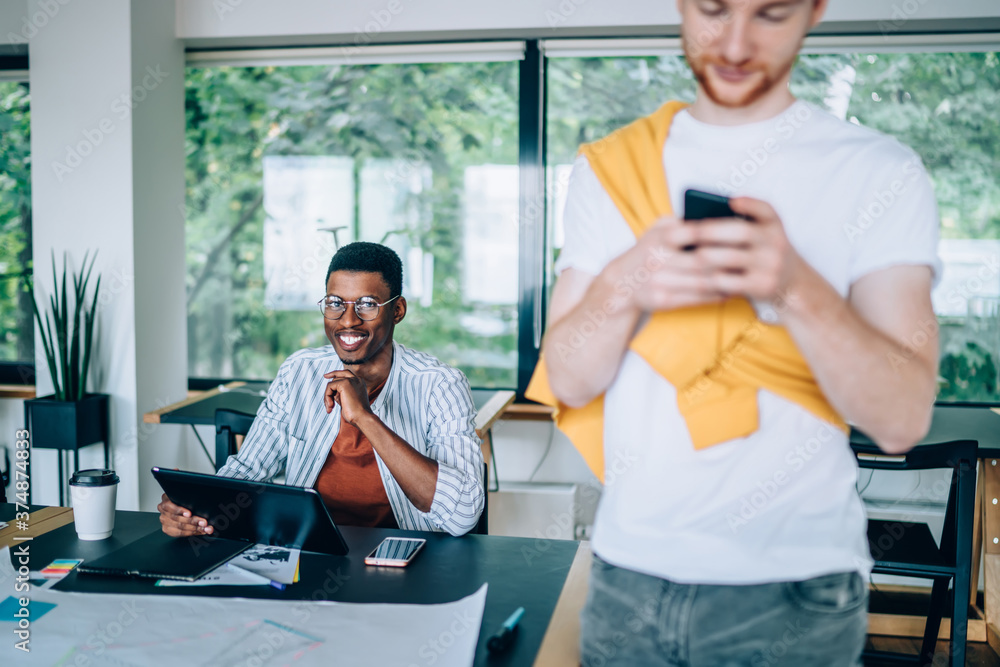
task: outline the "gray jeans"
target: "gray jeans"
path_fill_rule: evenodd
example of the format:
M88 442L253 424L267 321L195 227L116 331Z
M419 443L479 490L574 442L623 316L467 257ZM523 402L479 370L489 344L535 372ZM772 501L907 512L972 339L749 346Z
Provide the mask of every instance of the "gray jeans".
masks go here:
M771 667L776 665L858 667L867 632L868 587L858 573L849 572L828 575L804 581L742 586L696 585L678 584L611 565L594 556L587 602L581 616L581 654L583 667L603 667L607 665L691 667Z

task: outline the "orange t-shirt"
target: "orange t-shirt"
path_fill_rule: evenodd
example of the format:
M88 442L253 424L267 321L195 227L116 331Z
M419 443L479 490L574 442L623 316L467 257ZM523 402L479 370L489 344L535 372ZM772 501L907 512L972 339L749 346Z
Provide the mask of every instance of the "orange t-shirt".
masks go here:
M342 415L340 429L316 481L315 488L323 499L334 522L341 525L398 528L380 474L372 445L359 429L344 420ZM384 386L384 382L369 393L369 401L373 402Z

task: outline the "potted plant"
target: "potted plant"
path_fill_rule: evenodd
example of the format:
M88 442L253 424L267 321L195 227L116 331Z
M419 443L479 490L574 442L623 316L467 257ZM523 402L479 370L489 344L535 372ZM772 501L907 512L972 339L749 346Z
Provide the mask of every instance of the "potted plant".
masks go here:
M54 390L54 394L25 401L25 422L34 448L59 449L60 506L63 502L65 479L63 472L63 451L74 451L74 469L79 465L78 449L97 442L104 443L105 467L109 465L108 447L109 399L108 394L88 393L86 387L94 340L93 336L100 279L98 274L92 298L86 294L97 254L89 258L89 251L84 257L82 269L79 274L67 271L67 259L64 253L61 281L57 278L55 257L53 252L53 294L49 297L48 308L42 315L30 279L28 285L31 294L35 319L44 349L46 361ZM72 290L68 290L68 277L72 284Z

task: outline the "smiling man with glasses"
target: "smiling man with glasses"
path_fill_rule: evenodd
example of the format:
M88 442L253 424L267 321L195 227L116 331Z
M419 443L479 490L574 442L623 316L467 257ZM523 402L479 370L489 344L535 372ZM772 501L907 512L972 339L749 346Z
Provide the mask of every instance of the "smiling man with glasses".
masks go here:
M462 373L425 354L393 342L393 330L404 318L408 307L402 292L402 263L394 251L378 243L356 242L343 247L334 255L328 270L325 295L318 303L330 346L297 351L282 364L239 452L219 471L220 475L267 482L284 470L287 484L314 488L320 493L337 524L443 531L460 536L475 527L484 506L483 458L474 427L475 409L468 381ZM207 522L164 498L159 507L164 531L175 536L213 532Z

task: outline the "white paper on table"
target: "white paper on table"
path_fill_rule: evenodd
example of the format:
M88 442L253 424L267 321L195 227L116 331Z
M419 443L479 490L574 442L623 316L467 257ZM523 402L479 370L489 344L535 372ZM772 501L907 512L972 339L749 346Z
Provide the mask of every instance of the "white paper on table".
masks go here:
M15 649L11 624L0 622L0 632L11 640L0 642L0 665L86 664L97 667L162 664L221 667L240 665L278 666L291 663L297 667L341 665L468 667L474 659L487 591L485 583L477 592L452 603L422 605L265 600L187 596L94 594L42 590L30 592L31 599L58 605L31 623L30 654ZM7 549L0 551L0 583L10 581L14 574Z
M301 550L258 544L194 581L160 579L156 585L160 587L181 587L223 585L268 585L253 580L239 572L228 567L229 562L239 567L261 575L279 583L292 584L298 566Z
M47 589L53 586L66 576L65 574L59 577L46 577L39 571L30 571L29 576L29 582L33 590L34 589ZM65 573L68 574L69 570Z
M224 564L194 581L161 579L156 582L156 587L191 587L225 585L230 586L267 586L268 584L253 580L238 571L228 568L227 564Z
M239 567L264 576L273 581L286 584L294 584L294 577L299 564L301 550L257 544L229 561Z

